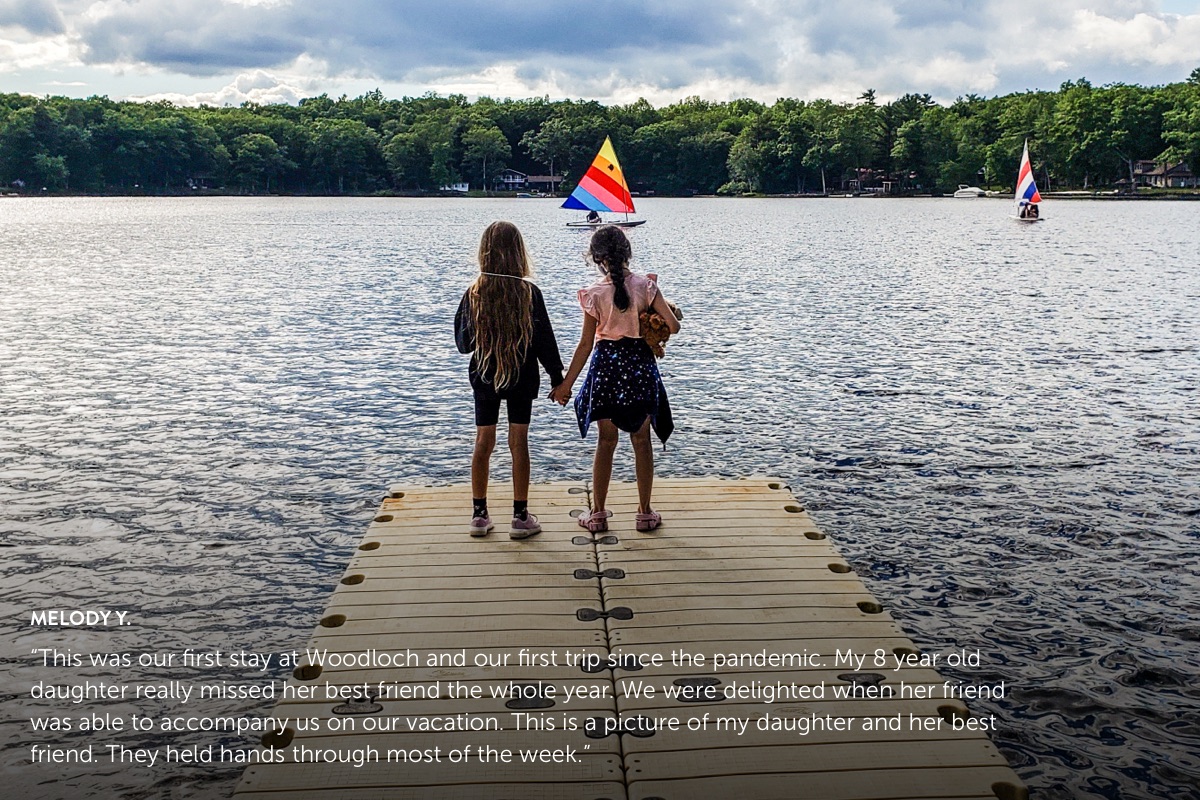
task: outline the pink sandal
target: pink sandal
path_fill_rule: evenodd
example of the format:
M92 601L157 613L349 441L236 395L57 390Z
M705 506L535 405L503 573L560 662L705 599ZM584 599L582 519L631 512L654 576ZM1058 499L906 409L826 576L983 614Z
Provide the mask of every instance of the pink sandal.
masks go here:
M636 514L636 530L640 532L648 532L656 529L662 524L662 516L656 512L652 510L647 513L640 513Z
M608 530L608 526L607 519L612 516L612 510L606 510L601 512L593 511L580 515L577 519L579 525L585 528L592 533L603 532Z

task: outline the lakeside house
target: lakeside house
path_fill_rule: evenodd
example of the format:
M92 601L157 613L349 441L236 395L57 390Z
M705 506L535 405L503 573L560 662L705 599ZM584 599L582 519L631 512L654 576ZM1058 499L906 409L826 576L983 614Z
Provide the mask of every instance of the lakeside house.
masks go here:
M557 193L558 187L564 180L564 176L552 175L529 175L527 178L527 186L530 190L539 191L551 194Z
M1158 162L1151 159L1142 159L1134 161L1133 166L1133 184L1137 187L1151 187L1150 175L1158 166ZM1123 178L1118 183L1119 186L1127 186L1129 183L1129 179Z
M531 175L509 168L495 175L493 179L493 188L502 191L528 191L554 194L565 177L556 175Z
M1185 162L1172 163L1147 159L1133 162L1133 184L1138 188L1200 188L1200 181ZM1126 186L1130 183L1129 179L1122 179L1117 185Z
M901 182L883 170L875 170L864 168L858 168L843 176L841 180L841 189L847 192L873 194L892 194Z
M528 174L509 168L508 168L493 176L493 185L495 189L507 191L517 191L526 189L528 185Z
M1148 185L1157 188L1200 188L1200 181L1187 165L1183 162L1172 164L1161 162L1145 176L1150 180Z

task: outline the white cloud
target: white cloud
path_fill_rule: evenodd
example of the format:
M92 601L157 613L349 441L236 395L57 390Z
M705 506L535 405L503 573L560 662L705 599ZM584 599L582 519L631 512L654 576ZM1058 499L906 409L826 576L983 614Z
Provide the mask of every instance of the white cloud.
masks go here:
M255 70L237 75L229 84L215 91L187 94L166 92L130 97L129 99L151 102L165 100L180 106L238 106L247 102L262 104L295 104L301 99L321 93L317 90L318 81L303 75L278 75L262 70Z
M51 67L69 66L77 63L70 40L64 35L42 37L22 37L18 39L0 38L0 74Z
M1075 53L1087 53L1093 57L1125 60L1131 63L1150 63L1162 65L1181 63L1200 63L1200 14L1181 17L1164 17L1141 13L1125 20L1102 15L1087 9L1076 12L1071 39L1066 43Z
M1053 88L1067 78L1088 77L1098 84L1116 81L1151 84L1183 79L1200 61L1200 8L1185 16L1156 12L1155 3L1120 0L1096 3L1056 2L923 3L921 18L905 11L919 4L892 3L899 15L865 0L852 0L852 4L831 4L829 15L818 14L815 25L797 16L778 35L790 38L792 49L784 63L784 94L802 97L820 96L849 101L867 87L876 88L882 100L908 92L928 92L943 101L965 93L998 94L1034 88ZM852 18L843 22L829 21L834 13Z
M487 67L481 71L473 73L445 74L430 77L425 83L434 91L445 94L456 93L472 96L509 97L523 97L547 95L560 96L564 95L564 87L561 81L562 75L551 70L533 79L521 77L518 73L519 67L518 63L501 63Z

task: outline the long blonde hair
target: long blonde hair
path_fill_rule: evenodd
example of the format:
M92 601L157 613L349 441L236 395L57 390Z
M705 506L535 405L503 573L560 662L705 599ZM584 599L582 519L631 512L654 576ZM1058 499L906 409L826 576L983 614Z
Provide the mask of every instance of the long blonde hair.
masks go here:
M498 221L490 224L484 232L479 245L478 260L481 273L470 288L471 308L475 334L475 349L480 375L487 376L491 370L494 386L498 389L507 387L516 379L532 338L533 329L532 308L532 290L523 279L531 274L530 259L521 233L513 223Z

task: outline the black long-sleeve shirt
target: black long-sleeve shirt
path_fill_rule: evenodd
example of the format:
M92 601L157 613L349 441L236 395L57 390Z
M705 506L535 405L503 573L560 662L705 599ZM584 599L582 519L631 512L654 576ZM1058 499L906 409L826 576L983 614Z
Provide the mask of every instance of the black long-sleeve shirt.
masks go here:
M562 382L564 369L554 333L540 289L532 283L527 283L532 293L532 314L533 326L531 342L524 355L518 376L507 388L500 390L500 394L536 398L539 393L539 362L546 371L554 387ZM479 375L478 358L475 354L475 334L469 289L463 296L455 317L455 339L459 353L473 353L469 368L470 379L473 385L480 381L489 384L493 384L493 375Z

